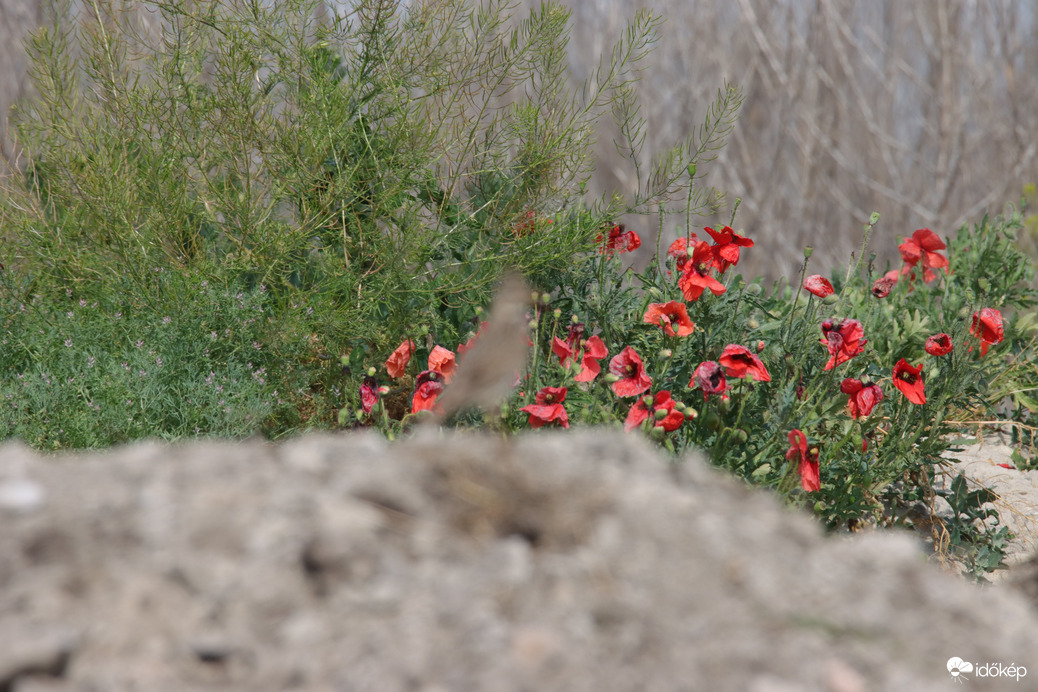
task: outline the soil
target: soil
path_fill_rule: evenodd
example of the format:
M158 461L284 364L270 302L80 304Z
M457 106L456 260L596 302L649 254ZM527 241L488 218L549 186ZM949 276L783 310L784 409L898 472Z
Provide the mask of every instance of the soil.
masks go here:
M966 477L970 489L985 487L992 489L999 497L995 503L1001 522L1009 528L1013 536L1007 548L1006 566L1011 570L993 572L992 579L999 582L1012 572L1012 568L1026 563L1038 554L1038 470L1029 470L1031 454L1024 449L1024 464L1019 464L1020 454L1014 459L1016 448L1008 444L1008 437L997 433L989 433L982 437L960 440L961 451L948 453L946 457L951 463L941 476L939 487L950 487L951 480L960 473Z

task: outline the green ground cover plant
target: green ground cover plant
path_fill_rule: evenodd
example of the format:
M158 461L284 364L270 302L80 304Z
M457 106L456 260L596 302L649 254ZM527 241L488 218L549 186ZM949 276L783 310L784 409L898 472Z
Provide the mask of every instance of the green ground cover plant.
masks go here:
M879 215L864 224L861 249L846 267L826 277L813 271L808 247L799 279L770 286L737 274L739 259L753 250L753 229L736 231L737 200L727 226L702 227L696 220L723 207L724 196L702 184L702 175L733 126L741 100L737 87L725 86L692 136L650 160L640 152L645 130L631 87L658 36L659 17L638 13L582 90L565 90L567 13L555 5L515 18L506 2L362 0L346 14L322 17L315 2L224 2L147 2L144 15L93 2L80 21L43 28L29 46L39 98L20 107L19 134L27 155L23 176L4 181L0 433L46 449L104 446L143 437L286 435L312 428L371 427L397 438L432 411L469 346L479 341L492 289L505 272L519 271L532 287L529 321L530 356L501 410L466 409L441 423L512 433L532 428L607 425L646 435L673 453L701 449L715 465L815 513L833 531L907 522L908 509L944 495L954 515L934 523L935 544L977 576L998 567L1008 535L985 493L958 481L942 492L933 483L954 433L990 420L1010 425L1021 446L1031 433L1035 399L1033 268L1016 243L1023 221L1015 212L942 236L942 231L899 229L901 265L878 269L868 252ZM637 189L629 196L589 201L584 192L599 120L612 116ZM625 261L651 229L680 236L637 274Z

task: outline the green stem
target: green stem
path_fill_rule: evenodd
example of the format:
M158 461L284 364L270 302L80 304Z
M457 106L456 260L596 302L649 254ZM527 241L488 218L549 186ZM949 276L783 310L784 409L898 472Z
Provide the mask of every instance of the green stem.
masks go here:
M788 342L788 338L791 336L793 319L799 299L799 297L803 289L803 285L809 260L809 256L805 253L805 257L800 274L799 284L791 307L788 321L782 337L782 341L786 351L789 351Z

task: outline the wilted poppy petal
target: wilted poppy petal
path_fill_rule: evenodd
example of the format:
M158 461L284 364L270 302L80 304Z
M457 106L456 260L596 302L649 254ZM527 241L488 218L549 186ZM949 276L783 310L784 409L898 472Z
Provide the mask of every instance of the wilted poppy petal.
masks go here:
M390 377L397 378L403 375L414 348L414 342L410 340L406 340L397 347L397 348L386 361L385 366Z
M817 274L806 277L804 281L803 286L807 291L820 298L824 298L834 293L834 289L829 280L822 276Z

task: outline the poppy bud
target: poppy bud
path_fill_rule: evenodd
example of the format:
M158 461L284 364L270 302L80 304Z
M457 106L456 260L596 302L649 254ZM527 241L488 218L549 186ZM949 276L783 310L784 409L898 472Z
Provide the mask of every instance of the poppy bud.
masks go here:
M823 501L817 501L814 506L814 510L816 513L820 513L824 512L826 506Z
M669 349L663 349L659 352L659 356L661 360L667 360L673 357L673 352Z
M575 314L574 314L572 315L571 316L571 322L574 324L578 324L580 320L579 321L579 317Z
M823 299L823 304L828 305L832 305L838 301L838 296L834 293L827 296Z
M660 421L667 417L669 413L665 408L661 408L654 411L654 416L655 420Z
M556 308L553 313L554 318L557 320L561 317L562 311L561 313L561 309L557 308Z
M645 395L642 399L643 404L648 407L651 407L653 403L653 395Z
M344 408L339 411L338 416L338 424L341 426L345 426L349 420L351 416L351 412L348 408Z
M374 367L369 367L367 370L367 375L370 377L374 377L376 374L376 368ZM343 363L344 366L347 363Z
M478 316L482 314L484 309L480 306L476 306L475 310L475 314Z
M530 295L531 303L536 304L540 301L540 296L536 291L532 291Z
M984 277L980 277L977 281L977 284L981 291L986 292L990 290L991 286L990 282Z
M612 373L609 373L603 376L602 380L608 384L611 384L617 382L622 378Z
M735 432L734 437L735 440L742 444L746 443L748 439L748 434L745 430L741 429L737 429Z
M811 258L813 253L813 247L811 246L805 246L804 251L804 256L805 260Z
M535 318L528 323L528 327L531 329L537 329L538 325L538 322Z
M745 291L748 295L752 295L754 296L762 294L762 288L758 283L754 283L746 286Z
M684 415L687 420L693 420L697 418L698 414L697 410L689 406L684 406L683 411Z
M714 411L709 411L704 418L703 421L708 429L715 430L720 427L720 416Z
M964 306L958 311L957 315L958 319L963 320L967 319L971 315L970 310L968 306Z
M652 296L657 298L662 297L662 293L657 287L653 286L654 287L650 287L648 291Z
M650 438L656 441L661 441L663 438L666 432L662 426L653 426L649 433Z
M1004 235L1009 239L1013 241L1017 241L1017 233L1015 229L1007 227L1003 231ZM3 269L2 265L0 265L0 269Z
M757 329L760 325L758 320L752 318L747 321L747 326L751 329Z
M761 353L765 348L765 342L762 340L758 340L756 347L757 353Z
M880 214L877 212L872 212L870 216L869 225L876 225L880 219Z
M722 412L726 414L730 412L731 408L731 399L722 399L719 403L719 407Z

